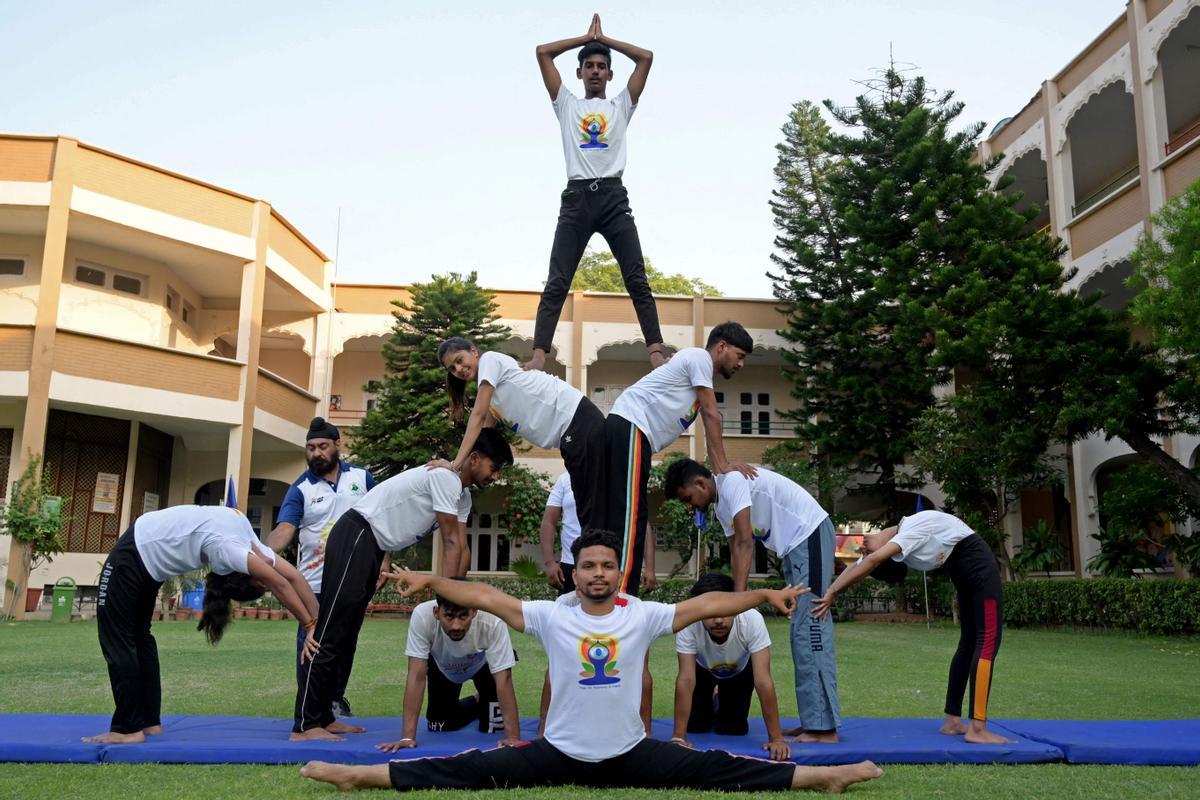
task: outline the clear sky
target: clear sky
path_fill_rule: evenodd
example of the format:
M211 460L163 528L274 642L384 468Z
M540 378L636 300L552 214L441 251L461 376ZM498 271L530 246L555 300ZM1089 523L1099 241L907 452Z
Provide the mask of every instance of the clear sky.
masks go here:
M1018 111L1041 86L1126 9L1124 0L1012 0L1000 4L969 0L778 0L774 2L614 2L598 7L541 1L498 5L478 2L259 2L151 3L0 0L5 42L0 131L63 134L267 200L333 258L339 208L342 216L337 278L347 282L408 283L439 272L475 270L493 288L541 288L565 174L557 125L534 60L535 44L585 33L593 11L600 12L605 33L655 51L654 67L630 129L626 177L645 252L660 269L699 277L734 296L768 296L773 227L768 205L779 130L792 103L802 99L852 102L862 80L887 63L890 45L897 61L915 64L937 90L953 89L966 106L963 120L993 123ZM557 60L569 87L578 89L572 55ZM615 55L616 92L628 76L631 62Z

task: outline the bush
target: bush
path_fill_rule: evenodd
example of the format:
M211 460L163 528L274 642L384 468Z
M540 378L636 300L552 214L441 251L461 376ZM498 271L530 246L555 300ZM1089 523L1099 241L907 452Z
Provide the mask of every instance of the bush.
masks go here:
M1060 625L1072 627L1127 629L1156 634L1200 634L1200 581L1172 580L1144 580L1125 578L1092 579L1011 582L1005 585L1005 620L1009 625Z

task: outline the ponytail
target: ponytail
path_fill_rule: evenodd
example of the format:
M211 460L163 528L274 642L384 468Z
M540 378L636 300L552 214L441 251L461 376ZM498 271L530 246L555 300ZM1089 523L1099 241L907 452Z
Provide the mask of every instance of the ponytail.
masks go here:
M220 640L232 617L231 601L236 600L244 602L258 599L264 594L263 590L253 585L249 575L238 573L223 575L211 572L206 577L203 613L196 629L204 632L210 645L216 645Z

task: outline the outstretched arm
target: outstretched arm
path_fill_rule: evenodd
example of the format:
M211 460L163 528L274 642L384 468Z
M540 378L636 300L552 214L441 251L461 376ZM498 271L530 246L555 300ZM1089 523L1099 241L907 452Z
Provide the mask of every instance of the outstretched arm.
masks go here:
M583 35L536 46L536 55L540 71L546 88L552 101L556 100L562 83L561 76L554 64L554 59L565 52L581 47L590 41L597 39L600 35L598 15L594 14L588 32Z
M824 596L813 602L811 609L812 616L819 619L828 614L837 594L863 578L871 574L880 564L901 552L901 546L892 542L889 542L842 572L830 586Z
M247 574L258 581L289 610L308 631L301 655L302 662L313 657L319 648L314 636L314 632L318 611L318 605L311 589L292 564L277 558L273 565L255 553L250 551L247 560Z
M413 572L407 568L387 574L388 578L396 581L400 593L405 596L428 589L458 605L489 612L504 620L508 625L519 632L524 632L525 628L522 606L522 601L484 583L452 580L445 577Z
M713 467L713 471L722 474L736 470L751 479L757 477L757 471L752 467L741 462L733 463L728 461L724 449L721 425L721 416L717 406L714 389L698 385L695 389L705 432L708 455Z
M763 745L763 749L767 750L772 760L785 760L790 758L790 749L783 737L780 720L780 715L774 681L771 672L770 648L768 647L751 654L751 664L756 692L758 696L769 741Z
M376 749L386 752L396 752L400 749L413 748L417 747L417 726L427 683L428 659L409 656L404 696L402 735L401 739L375 745Z
M691 714L696 678L696 658L694 654L677 653L678 665L678 671L675 687L674 722L672 740L682 744L687 744L687 725Z
M795 598L812 591L808 588L799 584L779 589L761 589L743 592L708 592L676 604L672 631L677 632L698 620L720 617L731 617L764 603L769 603L786 616L790 617L795 605Z
M748 587L748 580L750 571L754 558L754 546L753 531L751 521L751 508L747 507L740 510L733 518L734 535L729 539L731 568L735 591L745 591Z
M634 68L627 85L632 104L636 105L644 89L653 59L652 51L624 42L616 40L603 34L600 28L600 22L597 14L594 18L594 24L597 34L597 40L624 55L634 62Z
M465 432L458 451L449 467L457 472L461 470L463 464L471 452L481 430L485 427L491 427L495 424L490 413L491 400L494 393L494 387L489 383L479 383L471 413L468 419ZM442 464L437 461L431 461L428 466L433 468Z
M437 528L442 542L442 562L439 570L441 574L450 577L465 576L469 554L467 550L467 541L464 527L459 521L456 515L437 511L436 516L438 524Z
M499 742L499 746L515 746L521 742L520 723L518 708L512 677L512 670L510 668L493 674L497 692L497 698L503 719L504 739Z

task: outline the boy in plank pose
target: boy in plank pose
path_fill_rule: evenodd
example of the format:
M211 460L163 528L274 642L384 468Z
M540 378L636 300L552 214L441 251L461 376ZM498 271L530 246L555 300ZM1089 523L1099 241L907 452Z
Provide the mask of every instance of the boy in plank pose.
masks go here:
M721 751L697 751L673 743L647 739L638 711L643 660L652 641L707 617L735 615L765 601L790 614L794 599L809 590L797 586L740 593L711 592L672 606L624 597L618 604L620 540L611 532L591 530L576 540L576 575L581 601L577 606L545 601L521 601L485 584L460 582L404 571L394 575L406 594L427 587L459 604L491 611L518 631L533 634L547 651L554 688L545 737L516 747L467 752L448 758L423 758L366 767L310 762L300 771L302 776L331 783L343 790L392 787L398 790L433 788L489 789L572 784L597 787L689 788L753 791L801 788L840 792L849 784L877 777L883 773L871 762L832 767L808 767L735 756Z
M435 599L418 605L412 612L406 643L408 666L404 699L403 738L375 746L388 752L417 747L417 724L426 687L429 695L425 715L429 732L456 731L475 721L480 731L493 733L501 722L504 735L499 746L514 745L520 741L518 708L512 681L512 668L516 660L506 624L494 615L465 607L439 595ZM460 699L461 688L469 681L474 683L477 695Z
M790 749L783 737L774 682L771 673L770 637L761 613L753 608L732 617L711 618L694 623L676 634L676 649L679 665L676 683L673 741L691 747L686 734L714 732L721 735L743 736L749 731L748 719L752 690L757 692L769 739L763 746L773 760L790 759ZM734 582L728 575L713 572L701 576L689 594L694 597L710 592L734 592Z

